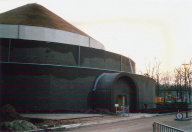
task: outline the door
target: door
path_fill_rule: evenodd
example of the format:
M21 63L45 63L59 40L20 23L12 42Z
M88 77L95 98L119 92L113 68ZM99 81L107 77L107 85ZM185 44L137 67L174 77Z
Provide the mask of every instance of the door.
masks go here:
M125 106L125 95L118 95L116 99L116 104L120 105L117 107L117 111L121 111L121 106Z

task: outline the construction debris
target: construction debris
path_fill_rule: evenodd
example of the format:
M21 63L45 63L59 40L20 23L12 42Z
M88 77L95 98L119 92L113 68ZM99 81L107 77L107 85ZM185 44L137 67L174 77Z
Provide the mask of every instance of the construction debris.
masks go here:
M23 120L14 120L16 121L12 121L4 122L0 124L1 130L6 131L24 131L37 129L37 127L31 123L27 121Z
M18 113L16 111L11 105L8 104L4 106L1 111L1 122L5 121L9 121L20 120L24 118Z

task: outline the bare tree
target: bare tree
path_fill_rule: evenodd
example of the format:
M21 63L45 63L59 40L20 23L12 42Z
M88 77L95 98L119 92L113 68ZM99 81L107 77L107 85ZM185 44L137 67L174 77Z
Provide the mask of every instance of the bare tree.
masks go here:
M153 78L155 81L156 79L156 95L159 96L159 84L160 80L159 82L160 78L161 70L160 71L161 61L159 60L155 57L152 61L147 61L149 62L145 63L146 71L144 74L145 76Z
M188 84L188 88L191 88L192 84L192 58L189 62L189 65L187 69L187 74L186 77L187 75Z
M161 66L161 61L160 61L155 57L154 59L149 61L149 60L145 63L145 67L146 69L144 74L145 76L153 78L155 81L156 79L156 93L157 97L159 95L160 85L164 87L164 90L170 90L170 89L173 85L175 89L173 90L177 91L177 96L181 96L179 97L182 98L184 94L184 90L189 92L189 97L191 97L192 81L192 57L191 60L187 63L189 64L185 69L182 65L176 68L175 68L173 72L168 71L164 73L162 73Z
M177 67L179 68L175 68L174 72L175 78L175 84L178 86L182 86L183 74L182 76L183 72L181 67Z
M184 97L183 96L184 91L188 92L189 94L189 98L191 98L191 87L192 83L191 85L192 81L191 82L192 78L192 59L191 59L188 64L187 67L184 68L182 65L179 67L175 68L174 72L175 76L175 84L177 92L180 92L180 98Z
M182 85L183 79L183 72L181 67L177 67L179 68L175 68L174 72L175 82L174 80L175 84L174 84L176 89L177 95L178 97L179 95L181 99L182 97L182 87L183 83Z
M152 61L148 60L149 61L145 63L145 67L146 69L144 75L150 77L154 79L158 82L159 82L160 71L161 61L159 61L155 56L154 59Z
M162 74L160 79L160 83L162 87L163 85L164 90L170 90L170 87L171 89L174 84L173 75L174 74L168 71L167 71L163 73Z
M192 58L189 62L189 64L187 68L186 69L186 74L187 84L186 88L187 86L187 90L189 94L189 99L191 103L191 93L192 87L191 89L192 81Z

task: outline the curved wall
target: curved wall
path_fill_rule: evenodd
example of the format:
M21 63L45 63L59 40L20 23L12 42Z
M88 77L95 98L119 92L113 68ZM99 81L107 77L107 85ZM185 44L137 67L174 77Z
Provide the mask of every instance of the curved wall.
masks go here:
M101 78L97 81L97 85L95 86L93 91L91 92L92 98L90 106L94 109L97 108L109 109L111 111L115 112L115 108L114 106L117 102L117 95L121 95L125 96L125 106L129 105L130 109L130 112L134 112L138 110L138 109L142 109L155 108L155 81L152 79L147 77L134 74L121 72L119 73L113 73L105 72L105 74L102 74Z
M29 111L39 112L44 111L48 112L63 111L72 111L70 112L84 110L88 109L88 106L89 94L92 90L93 84L97 76L105 71L100 70L90 69L85 68L58 66L45 65L27 64L5 63L1 64L2 68L2 79L0 82L1 105L10 104L19 111L25 112Z
M128 72L135 73L135 64L132 60L121 55L106 51L97 49L79 46L66 44L57 43L40 41L25 40L17 39L13 39L4 38L0 39L1 46L0 48L2 49L0 61L4 62L25 63L45 64L52 65L74 66L81 67L85 67L103 69L118 71L123 71Z
M118 103L115 101L117 101L117 97L118 95L122 95L125 96L125 106L129 105L129 110L130 112L134 112L137 111L138 107L138 99L137 95L138 91L138 86L137 88L135 83L130 77L126 75L127 76L122 76L117 79L114 83L113 88L113 93L112 98L113 96L113 103L114 101L113 105L114 107L114 103Z
M13 105L18 111L50 111L48 112L57 111L74 111L85 110L92 106L100 108L106 108L111 111L115 111L114 105L118 95L125 95L127 104L131 105L131 111L136 111L143 108L144 104L148 104L148 108L153 108L155 103L154 89L155 83L152 79L134 74L135 72L135 64L133 60L124 56L114 53L99 49L101 45L97 44L98 42L90 38L79 35L82 39L78 38L78 34L72 34L71 39L68 35L67 41L61 42L50 42L49 37L53 37L50 32L49 36L43 35L44 31L49 33L50 29L44 28L30 28L33 26L23 26L9 25L0 24L0 69L2 74L0 83L1 104L0 105L9 104ZM38 33L36 37L32 35L39 30L42 36ZM72 42L76 43L77 40L78 44L71 44ZM74 36L78 40L72 39ZM36 40L38 39L43 40L43 41ZM29 39L35 39L33 40L27 40ZM45 41L47 38L49 41ZM70 44L68 44L68 39ZM106 74L105 76L100 76Z
M93 108L101 108L108 109L111 111L115 112L115 108L114 105L117 104L117 97L118 95L125 96L125 106L129 105L130 111L130 112L134 112L138 110L139 106L139 101L138 103L139 98L137 94L139 93L139 88L137 85L137 80L132 80L132 78L130 78L129 74L125 73L107 73L107 74L102 77L101 77L95 90L92 94L93 94L93 101L91 102L95 102L92 105Z
M77 45L99 49L105 49L104 45L92 38L88 37L78 34L66 31L48 28L44 27L30 26L20 25L16 25L0 24L0 38L7 38L33 40L43 41L52 42L64 43L68 44Z
M96 108L104 108L109 110L115 112L115 108L114 106L117 95L127 95L127 104L129 104L132 112L135 112L139 109L143 109L145 104L147 104L147 108L155 108L155 81L150 78L134 74L97 69L83 68L77 67L55 66L50 65L28 64L5 63L1 63L1 70L2 68L0 86L1 101L0 107L6 104L10 104L19 111L24 112L54 112L75 111L86 110L93 106ZM100 79L98 83L97 87L94 92L93 89L96 80L102 73L108 73Z

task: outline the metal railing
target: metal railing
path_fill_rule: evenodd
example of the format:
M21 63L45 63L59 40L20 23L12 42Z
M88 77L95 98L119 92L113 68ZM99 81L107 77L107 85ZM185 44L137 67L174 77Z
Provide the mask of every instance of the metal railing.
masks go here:
M154 122L153 125L153 132L186 132L183 130L181 130L167 125L156 122Z
M129 117L129 105L126 106L121 106L121 114L128 114Z

